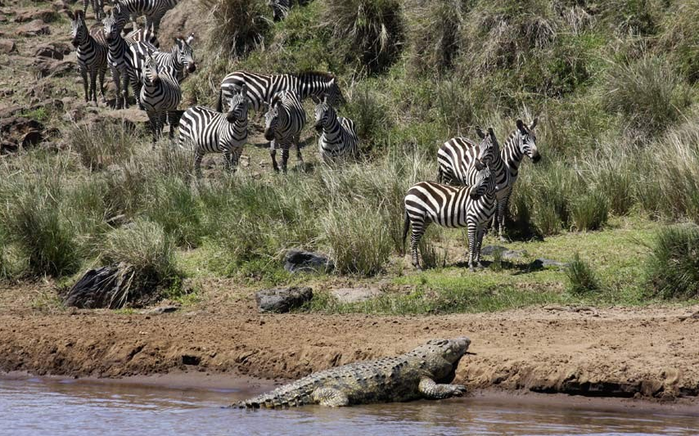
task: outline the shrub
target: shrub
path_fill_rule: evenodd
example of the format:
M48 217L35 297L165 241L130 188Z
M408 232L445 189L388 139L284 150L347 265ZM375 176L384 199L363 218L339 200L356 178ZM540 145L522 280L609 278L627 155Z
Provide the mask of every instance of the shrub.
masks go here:
M457 57L460 43L460 33L466 10L463 0L437 0L431 1L415 0L406 4L406 8L410 21L408 32L411 50L410 57L410 64L418 74L443 74L451 69L455 58Z
M104 122L95 124L77 125L72 126L66 134L66 142L79 154L81 163L87 168L92 171L104 169L113 164L118 164L127 160L132 156L134 145L140 142L132 126L125 123L116 123Z
M191 248L199 245L202 228L197 198L188 184L180 179L173 177L163 178L157 185L153 200L148 203L145 214L151 221L159 223L167 234L171 237L176 245Z
M664 59L656 57L646 56L639 60L626 65L612 64L608 70L606 80L607 84L606 105L608 110L622 114L629 126L645 136L657 136L663 133L665 129L677 120L682 112L691 102L688 91L678 76Z
M568 285L567 289L569 293L579 296L583 296L597 292L601 289L599 281L595 273L587 263L581 259L577 252L565 271L568 281Z
M327 0L325 5L324 18L324 25L332 29L333 37L337 44L336 49L344 50L349 61L357 63L370 74L384 71L396 61L401 51L404 38L404 27L401 11L401 3L397 0Z
M699 229L695 226L674 226L659 230L651 247L651 252L647 261L647 282L653 294L665 299L687 299L699 296Z
M360 141L360 149L363 151L369 151L378 145L378 140L381 133L390 128L390 118L387 111L387 107L379 98L378 93L373 90L367 85L354 85L348 93L347 101L343 108L346 117L354 121Z
M199 0L200 5L211 15L211 31L209 41L213 50L222 50L224 55L243 56L260 45L268 35L272 26L271 13L264 0Z
M603 193L594 190L590 193L580 195L571 202L571 206L570 215L573 226L579 231L595 230L600 228L607 223L609 207L608 202Z

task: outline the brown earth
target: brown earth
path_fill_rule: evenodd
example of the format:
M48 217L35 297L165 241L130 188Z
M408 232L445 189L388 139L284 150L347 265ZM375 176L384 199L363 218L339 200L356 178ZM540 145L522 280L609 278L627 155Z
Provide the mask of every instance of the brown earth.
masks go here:
M162 315L120 314L108 311L75 311L47 313L31 310L0 309L0 370L71 376L116 377L165 373L182 370L207 372L212 374L233 373L266 378L296 378L312 372L358 360L402 353L430 338L468 335L473 341L470 355L463 360L457 372L457 379L472 388L496 388L541 392L558 392L596 396L639 397L667 400L682 397L696 397L699 393L699 342L696 335L699 319L691 316L699 307L667 308L570 310L564 307L534 308L491 314L412 317L308 314L258 315L250 295L233 304L211 301L192 312L185 311Z

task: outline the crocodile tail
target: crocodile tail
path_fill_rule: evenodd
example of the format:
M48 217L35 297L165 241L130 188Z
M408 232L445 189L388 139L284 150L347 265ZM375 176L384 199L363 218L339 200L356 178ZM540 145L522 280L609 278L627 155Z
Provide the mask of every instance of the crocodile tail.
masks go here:
M402 253L405 254L405 243L410 225L410 222L407 210L407 208L404 213L404 223L403 227L402 246Z

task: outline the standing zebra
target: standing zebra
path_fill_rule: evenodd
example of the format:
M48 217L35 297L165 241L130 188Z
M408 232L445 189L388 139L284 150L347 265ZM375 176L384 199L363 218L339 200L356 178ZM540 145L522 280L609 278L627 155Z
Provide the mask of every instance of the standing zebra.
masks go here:
M509 200L514 184L517 179L519 166L524 155L529 156L535 164L541 158L536 145L536 137L533 131L537 123L536 117L528 128L521 120L516 120L516 129L508 138L498 154L494 155L489 165L494 176L498 187L497 196L497 209L493 221L493 227L499 224L498 233L500 240L504 242L505 221ZM438 152L439 170L439 180L445 183L469 185L468 172L473 164L473 152L469 145L465 144L462 138L453 138L442 146Z
M169 112L176 110L181 100L181 90L177 79L166 69L162 69L151 54L147 52L141 75L142 84L139 101L144 110L147 112L153 132L153 149L161 134L165 123L165 119ZM170 138L173 138L173 128L171 124L169 134Z
M88 7L92 7L94 15L96 20L99 21L105 16L104 9L104 0L84 0L84 4L83 13L86 14L88 9Z
M195 159L194 166L197 177L201 179L201 161L206 153L224 153L226 169L235 171L244 145L247 141L248 130L247 125L248 104L246 100L246 91L245 86L229 101L228 113L224 114L199 106L189 108L183 115L180 121L179 132L179 143L183 148L188 143L194 146Z
M439 167L437 179L439 183L470 186L473 182L475 172L481 170L483 165L488 165L496 179L503 166L499 153L499 145L496 143L491 146L491 139L478 126L475 131L481 140L480 145L464 137L454 137L443 144L438 151L438 161Z
M120 18L120 4L108 11L106 18L103 20L105 37L109 45L108 61L114 83L116 88L117 100L116 109L128 107L128 88L130 84L134 92L134 96L138 99L140 91L140 82L139 71L137 65L136 56L125 39L121 34L125 21L123 15Z
M151 27L136 28L123 37L129 45L133 45L139 42L146 42L150 44L157 49L160 45L157 37L151 26Z
M318 144L321 157L325 163L331 163L336 160L349 156L356 157L358 150L358 144L359 140L356 131L355 125L352 120L342 117L338 117L336 111L325 101L318 101L315 108L315 128L321 135L318 140Z
M471 186L453 186L430 182L421 182L410 188L404 200L405 212L405 219L403 231L403 243L411 226L412 228L411 245L412 263L416 268L420 268L418 256L418 245L427 227L431 223L450 228L467 227L469 243L469 269L473 271L474 262L481 269L480 256L482 241L488 224L491 220L495 212L497 186L489 168L485 166L475 173L476 176ZM494 133L491 128L487 131L493 144L497 143Z
M121 3L128 10L132 20L135 24L135 18L144 14L146 18L146 28L150 28L152 26L156 35L158 33L160 22L167 11L175 7L180 0L115 0L117 3Z
M139 42L133 45L132 49L139 54L137 57L137 69L142 66L140 62L144 59L146 54L149 53L155 58L161 68L168 71L181 83L185 78L185 73L192 73L196 71L196 64L193 50L190 44L194 39L194 34L192 33L185 39L178 37L173 39L175 43L169 52L158 51L156 47L149 43L144 41Z
M272 8L273 14L273 18L276 23L286 18L289 12L290 6L291 8L290 0L268 0L268 7Z
M85 22L84 12L80 10L73 12L67 9L66 13L71 21L72 35L72 45L76 47L78 68L82 77L85 95L85 101L89 102L91 98L97 105L97 93L96 86L97 78L99 75L100 91L103 101L106 101L104 90L104 78L107 68L107 56L108 48L92 36L89 31ZM90 76L90 81L88 85L88 72Z
M276 147L282 147L282 171L286 173L289 154L289 149L295 142L297 150L297 157L302 166L303 162L299 144L300 134L306 122L305 112L296 93L292 91L284 91L275 95L269 105L269 109L265 115L265 138L270 141L270 155L272 159L273 167L276 172L280 172L276 159ZM249 90L247 95L250 95Z
M228 74L222 81L217 106L218 111L222 111L222 101L230 99L235 90L240 88L244 82L247 86L249 101L252 109L259 111L261 107L271 100L274 95L282 91L294 91L298 96L302 100L311 96L321 99L326 97L329 104L335 106L341 103L344 99L334 76L330 73L314 72L306 72L298 75L290 74L280 74L266 75L240 71Z

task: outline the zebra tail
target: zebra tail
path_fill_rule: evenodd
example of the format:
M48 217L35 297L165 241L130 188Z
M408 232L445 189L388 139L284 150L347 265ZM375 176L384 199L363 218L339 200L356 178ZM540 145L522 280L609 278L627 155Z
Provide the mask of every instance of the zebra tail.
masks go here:
M216 108L217 112L219 112L219 113L223 111L222 100L222 87L219 91L217 103Z
M407 210L406 208L404 215L404 224L403 228L402 245L402 253L405 254L405 243L409 229L410 225L410 222Z

